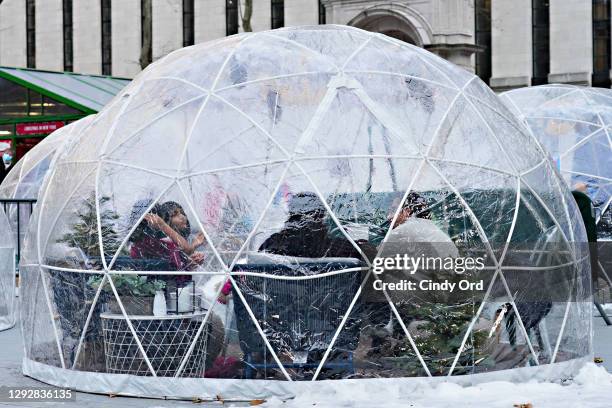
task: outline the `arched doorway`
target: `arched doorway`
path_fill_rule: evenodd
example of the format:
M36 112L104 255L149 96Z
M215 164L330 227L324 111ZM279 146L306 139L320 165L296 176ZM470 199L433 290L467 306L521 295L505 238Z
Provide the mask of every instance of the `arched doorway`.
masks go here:
M414 28L410 24L396 16L392 15L375 15L364 19L358 24L354 26L368 31L381 33L386 35L417 46L423 46L422 41Z
M426 49L472 72L474 71L472 60L472 55L479 49L475 45L463 42L457 43L435 42L432 28L425 15L421 14L417 8L396 2L378 1L372 0L374 4L360 12L346 24L369 31L383 34ZM336 23L343 23L341 20Z
M362 11L355 17L348 22L349 25L369 31L381 33L408 43L421 47L431 44L433 35L432 36L431 28L423 16L410 7L396 3L382 3L373 6Z

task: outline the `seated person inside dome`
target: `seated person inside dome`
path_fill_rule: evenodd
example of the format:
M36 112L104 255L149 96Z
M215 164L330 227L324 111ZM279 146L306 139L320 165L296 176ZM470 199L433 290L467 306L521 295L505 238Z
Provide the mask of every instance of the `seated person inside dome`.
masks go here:
M410 192L407 196L405 201L392 228L394 229L405 223L411 216L414 219L431 219L431 214L428 208L427 201L422 196L415 192ZM394 213L391 213L381 227L390 226ZM392 208L399 204L400 199L396 199Z
M377 244L380 258L384 259L407 255L411 257L418 256L444 259L448 257L455 258L459 256L458 249L446 232L433 221L429 203L418 192L409 192L393 222L395 212L400 203L401 198L397 197L385 222L381 223L378 235L371 239ZM388 290L387 294L393 302L403 322L414 336L416 332L426 344L434 344L442 334L445 325L470 323L468 315L450 321L446 316L455 316L449 311L456 311L456 301L448 299L445 293L401 290ZM374 276L371 281L366 284L365 298L368 302L364 306L365 313L364 320L367 324L365 331L371 340L366 354L371 358L403 356L412 347L408 343L403 329L391 309L382 291L373 290ZM385 283L397 283L405 280L417 283L422 280L452 279L454 277L441 274L436 270L427 270L420 267L418 271L388 270L377 276ZM448 350L442 350L438 354L424 356L436 359ZM422 375L419 364L415 364L415 374ZM381 244L388 231L387 241ZM421 328L427 327L428 331Z
M195 250L206 242L204 236L200 231L190 243L189 241L191 230L189 221L182 207L177 202L169 201L159 205L155 205L144 217L139 226L135 229L130 238L131 245L130 250L130 257L138 259L162 259L167 261L170 268L180 271L191 270L197 265L204 261L204 254ZM151 200L147 202L139 202L134 207L131 218L138 218L144 209L148 208Z
M316 194L311 192L303 192L292 196L289 205L289 215L282 228L279 232L273 234L262 243L258 250L278 255L313 258L334 257L344 257L361 259L359 252L345 239L332 237L326 224L325 219L326 212L325 208Z
M339 274L334 276L332 285L328 280L299 281L281 285L275 281L265 287L266 295L261 299L274 298L279 295L279 299L289 299L281 294L285 288L289 287L296 291L290 302L275 301L264 306L263 302L249 305L254 309L255 316L262 316L261 312L265 306L267 313L278 313L286 318L274 322L270 322L266 329L270 333L280 358L284 363L298 360L312 364L318 364L321 360L328 343L332 338L339 321L332 309L338 305L348 306L361 281L359 273L356 288L348 275ZM312 192L301 192L292 196L289 202L288 217L279 231L269 236L259 247L259 251L272 254L291 257L311 258L314 264L319 258L348 258L363 259L358 250L345 237L335 237L331 234L326 219L326 209L317 195ZM255 335L256 329L239 303L235 307L239 324L241 348L256 364L270 358L262 341ZM357 324L352 324L354 329L344 331L336 341L336 345L343 345L328 356L328 361L347 361L347 351L355 350L359 336ZM303 333L298 333L291 329L291 322L286 323L287 319L303 319ZM324 369L320 378L328 378L333 375L340 375L343 369L339 366L336 370ZM315 369L297 370L296 375L312 375ZM334 288L334 294L329 296L329 284ZM245 280L243 289L252 284ZM256 293L258 299L261 293L252 292L249 297ZM314 326L319 331L313 332Z
M366 331L371 338L370 348L368 354L377 354L381 352L381 348L388 347L388 343L392 334L398 331L398 324L386 299L381 293L366 296L366 299L375 300L370 302L366 302L364 306L365 316L364 320L367 322ZM376 246L377 250L384 251L381 247L382 242L389 229L394 230L403 225L407 222L411 223L416 219L430 220L431 216L426 200L416 192L410 192L407 196L400 211L392 227L391 225L397 207L401 201L401 196L395 198L385 221L375 229L378 233L373 235L369 241ZM371 276L371 280L366 284L365 288L372 288L374 276ZM391 232L387 242L392 239Z

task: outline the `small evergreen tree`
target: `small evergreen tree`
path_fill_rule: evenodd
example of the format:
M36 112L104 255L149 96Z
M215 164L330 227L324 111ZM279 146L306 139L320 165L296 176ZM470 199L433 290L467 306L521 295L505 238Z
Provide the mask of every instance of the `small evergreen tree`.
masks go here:
M58 241L79 249L88 257L101 257L100 253L98 233L98 226L96 210L96 201L95 192L92 192L89 197L85 200L81 209L76 212L77 221L71 227L71 231L63 235ZM118 234L115 228L115 222L119 217L114 211L107 209L103 209L104 205L111 199L106 196L102 196L99 201L102 242L106 255L113 255L119 248L120 243Z
M474 305L469 303L457 304L416 304L407 302L396 306L400 315L409 320L414 320L422 322L418 330L422 334L415 336L415 342L426 364L433 375L446 375L458 351L468 326L475 312ZM475 366L489 366L493 363L484 351L487 336L486 332L474 330L460 354L454 374L469 374ZM383 347L382 356L405 357L405 360L397 363L397 367L402 369L414 375L422 375L420 363L403 331L398 330L396 334L398 341L389 341Z

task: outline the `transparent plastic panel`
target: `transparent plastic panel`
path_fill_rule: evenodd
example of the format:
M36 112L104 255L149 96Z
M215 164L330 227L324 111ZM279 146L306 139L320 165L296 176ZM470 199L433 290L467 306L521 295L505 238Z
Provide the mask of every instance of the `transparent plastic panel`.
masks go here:
M473 101L479 101L483 104L490 106L501 115L508 118L512 118L517 112L511 104L499 104L500 97L490 88L482 85L482 83L474 80L469 83L463 90L464 94ZM504 99L505 97L500 98Z
M512 118L500 114L500 110L480 102L476 100L470 99L473 107L479 111L479 116L485 120L491 136L501 151L500 153L506 160L510 162L514 174L527 171L540 164L543 159L543 153L540 149L538 143L527 133L523 127L514 122Z
M75 367L79 369L90 371L104 371L103 344L101 337L99 315L102 309L99 294L96 302L97 287L93 286L92 282L102 280L103 275L92 273L78 273L58 270L46 269L46 274L48 281L49 298L53 310L65 364L68 368Z
M438 170L454 190L458 191L465 205L472 217L478 220L478 226L488 241L495 256L499 259L504 249L504 243L510 240L512 228L516 228L516 224L523 221L515 221L518 191L517 192L518 179L506 174L482 169L478 169L478 175L474 178L474 168L453 163L437 162L435 164Z
M412 345L422 344L419 330L413 324L408 330L414 342L409 340L387 300L382 296L378 298L373 298L364 293L356 299L350 313L346 318L343 325L339 327L333 344L331 344L325 360L321 360L316 368L318 372L317 379L381 378L404 377L427 377L428 373ZM399 303L395 307L401 317L404 305Z
M156 132L150 126L160 120L176 126L180 123L180 118L175 114L166 119L167 116L178 110L185 112L189 105L193 105L197 101L202 102L205 95L204 91L178 80L170 79L153 79L145 82L136 94L131 97L121 117L122 125L120 131L115 133L109 149L116 147L131 139L137 134L144 132ZM164 97L158 99L159 91L163 93ZM168 133L166 133L166 140L172 139L167 137Z
M319 54L331 60L335 69L338 69L346 63L349 57L355 53L359 48L363 46L368 37L364 33L357 30L347 30L340 33L334 30L326 30L325 28L313 27L313 29L305 30L288 30L278 31L272 34L276 37L285 39L292 42L299 47L304 47L305 52Z
M271 137L270 143L276 144L287 152L292 152L302 135L311 124L319 111L323 108L322 103L326 95L331 91L327 86L334 74L316 71L302 75L272 78L243 85L220 89L210 101L211 107L216 109L201 121L204 125L211 126L211 131L230 124L234 127L244 122L250 122L252 127L257 127L259 131L264 132ZM246 140L242 133L235 132L242 129L230 128L228 133ZM226 106L217 108L218 103L223 102Z
M582 95L577 88L570 85L553 85L551 86L543 86L526 88L520 92L510 92L502 93L505 102L506 97L510 103L522 111L530 110L543 105L549 106L558 104L563 105L565 103L557 101L567 100L574 97L580 104L582 99Z
M178 50L148 67L146 74L149 78L169 77L178 78L210 91L217 82L216 89L220 88L219 78L221 73L229 63L231 57L247 36L241 35L235 35L212 42L200 44L196 47L190 47L189 50Z
M527 330L527 322L523 317L525 311L534 309L540 313L531 320L536 321L546 315L548 310L544 305L538 308L539 304L525 303L520 302L510 288L512 279L510 270L505 269L495 275L494 271L488 271L488 295L480 305L480 309L475 313L472 329L464 339L465 344L462 352L457 360L453 375L472 373L481 373L507 369L514 367L535 365L537 361L541 361L538 353L538 349L531 337L531 329Z
M612 119L612 92L608 89L588 88L566 85L547 85L525 89L520 89L504 93L502 100L519 111L519 116L530 129L532 134L548 152L553 159L555 167L561 171L570 189L584 185L587 193L597 208L603 210L612 195L607 186L612 178L612 169L609 158L612 151L612 140L607 129Z
M32 149L12 167L9 173L0 186L0 198L11 200L35 200L31 202L9 202L4 205L14 237L15 246L19 240L22 247L35 201L38 197L39 192L46 176L52 168L58 151L62 149L64 145L82 125L89 122L91 118L85 118L74 123L62 127L46 137Z
M398 136L407 146L425 154L428 148L438 136L441 126L447 125L453 122L453 117L449 114L450 110L456 110L457 96L459 91L451 88L439 87L435 84L420 79L374 73L363 74L356 72L353 76L363 88L367 96L360 94L363 103L375 102L373 106L367 105L372 114L388 128L399 134ZM384 110L371 111L377 106L385 106Z
M15 323L15 308L17 301L15 287L15 251L12 246L7 248L0 247L0 330L6 329L12 327Z
M554 174L549 162L547 162L528 173L523 175L521 183L524 193L540 203L542 208L548 216L548 219L554 221L556 232L566 243L581 242L572 233L570 215L567 202L573 198L568 197L568 192L564 186L558 184L555 178L551 177ZM546 218L543 214L541 217Z
M370 72L375 73L379 72L409 78L421 79L425 82L433 82L433 85L439 88L447 87L452 89L456 88L455 84L446 76L438 70L434 69L417 53L397 53L404 46L400 43L393 43L381 38L373 38L362 48L346 63L345 70L351 73L366 72Z
M570 121L561 119L541 118L527 118L526 121L531 130L534 135L547 134L551 136L541 140L542 145L547 151L555 162L561 165L560 160L561 156L578 144L580 140L595 134L599 134L602 130L600 127L593 124Z
M379 117L365 104L369 103L363 100L356 92L348 89L340 88L335 94L327 107L322 109L319 123L310 133L306 133L300 140L296 150L300 156L350 156L385 155L390 156L392 151L395 155L416 157L417 148L410 139L406 140L404 134L392 123L386 123L384 118ZM332 119L340 116L345 117L347 121L339 121ZM340 135L349 135L348 140L338 137Z
M107 255L107 264L114 270L181 271L191 271L220 272L226 269L222 264L215 252L216 248L209 242L201 223L195 213L194 206L187 198L182 188L174 183L154 195L144 195L136 201L129 203L129 218L119 217L113 227L117 233L109 244L120 249ZM112 214L126 213L117 208ZM114 256L114 264L110 265L110 259Z
M92 267L98 269L102 268L102 264L90 265L88 261L90 257L100 257L100 248L98 236L98 222L96 204L96 191L95 184L96 166L88 164L66 164L57 167L53 178L63 179L68 174L78 173L73 176L74 183L67 184L61 183L50 183L49 189L44 192L41 200L39 221L49 219L48 223L40 223L36 229L29 229L36 234L31 238L37 240L38 252L42 258L39 260L44 264L66 268L88 269Z
M48 277L43 269L36 266L24 267L20 269L21 283L19 302L22 332L24 336L24 345L26 357L32 360L56 367L64 367L63 355L61 355L59 346L61 342L59 327L59 319L56 319L55 309L52 301L52 297L48 283Z
M275 38L264 33L254 35L240 43L229 57L219 76L215 89L220 89L231 86L241 86L247 83L289 75L295 75L312 72L322 72L337 71L331 59L315 52L310 52L298 44Z
M434 159L442 161L461 161L465 166L473 165L473 171L478 171L478 168L497 170L508 173L514 173L513 166L509 157L500 150L500 146L496 140L489 122L483 116L478 114L473 104L463 96L459 96L451 107L449 107L442 122L440 122L437 134L430 142L426 143L428 147L426 151L428 156ZM474 138L469 135L479 134L479 138Z
M243 168L201 175L191 176L179 182L186 196L193 204L196 215L206 233L226 265L231 264L243 246L252 244L252 240L247 242L248 236L254 234L253 230L276 196L283 194L282 181L287 168L287 164L272 164L267 165ZM255 183L251 182L254 178L259 180Z
M422 48L418 47L413 50L414 52L420 55L424 62L434 70L438 71L443 76L455 84L458 88L462 89L466 87L470 82L474 80L474 76L467 70L463 69L456 70L454 66L449 66L444 59L435 58L431 58L428 52ZM402 41L394 38L387 37L383 37L386 41L390 41L400 45L405 46Z
M75 135L78 140L65 147L62 151L62 155L58 162L92 162L99 159L99 155L103 152L107 145L110 134L113 128L113 124L117 119L117 117L122 111L129 98L125 96L118 100L96 115L88 125L83 129L80 137ZM109 146L114 146L110 143Z
M22 168L28 159L27 157L24 157L20 160L11 167L9 172L6 176L3 181L0 185L0 193L3 198L12 198L14 192L18 186L22 171Z
M267 123L258 123L260 116L251 117L252 114L261 115L249 106L258 106L249 98L240 99L236 107L231 106L222 99L210 97L202 108L197 121L193 126L190 137L180 164L180 169L185 176L201 176L201 173L228 168L276 162L288 159L288 154L283 150L289 143L288 139L293 138L293 143L297 142L296 130L285 128L285 123L278 123L282 116L291 113L285 112L282 106L272 105L267 113L271 115L272 124L270 129ZM259 100L260 94L252 95ZM281 129L275 129L275 125L279 125ZM281 104L274 99L274 104ZM242 112L236 108L247 110ZM275 138L281 133L280 139ZM218 136L225 133L225 137ZM296 122L290 121L292 125ZM230 103L235 103L230 99ZM282 135L286 129L286 134Z
M555 361L566 361L579 356L587 356L591 355L593 351L591 342L584 340L592 334L593 326L592 318L593 310L593 299L591 295L591 280L589 275L591 267L589 259L582 259L579 263L580 269L572 283L568 297L568 301L564 306L563 315L559 314L558 321L560 324L560 329L556 341L555 350L553 350Z
M200 336L205 337L205 345L204 378L243 378L245 367L243 363L244 359L239 343L234 310L234 301L231 284L226 274L222 273L194 276L196 291L201 297L201 306L205 314L201 323Z
M0 308L0 330L4 330L12 327L15 323L15 312L17 300L15 291L16 269L16 259L15 246L8 220L3 210L0 209Z
M595 178L606 179L612 175L612 165L609 154L610 138L606 131L601 131L581 140L579 145L572 148L564 153L562 159L567 159L573 162L573 168L568 168L564 161L562 164L561 171L571 171L576 173L587 174Z
M390 224L408 188L413 181L414 174L420 163L417 159L389 158L378 158L341 157L335 158L301 161L300 166L318 188L338 222L355 242L363 242L378 243L382 241L390 228ZM339 235L338 227L332 231ZM299 192L293 190L294 195Z

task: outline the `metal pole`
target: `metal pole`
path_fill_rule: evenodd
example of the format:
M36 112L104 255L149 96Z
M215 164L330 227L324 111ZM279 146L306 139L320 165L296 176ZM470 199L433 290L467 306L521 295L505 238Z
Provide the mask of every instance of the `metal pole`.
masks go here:
M20 213L21 207L20 203L17 203L17 260L19 263L20 259L21 239L21 235L20 231L21 227L20 222Z
M599 312L601 316L604 320L607 326L612 326L612 323L609 318L607 314L599 302L595 301L594 302L594 303Z

